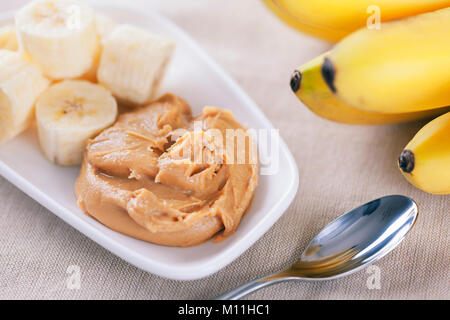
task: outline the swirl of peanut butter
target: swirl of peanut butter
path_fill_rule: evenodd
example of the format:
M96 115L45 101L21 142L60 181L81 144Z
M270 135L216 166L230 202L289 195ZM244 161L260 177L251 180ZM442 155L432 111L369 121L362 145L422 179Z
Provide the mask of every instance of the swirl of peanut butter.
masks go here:
M189 107L183 99L171 94L167 94L146 107L121 115L115 125L105 130L88 143L83 164L75 186L75 191L78 203L85 212L110 228L138 239L168 246L191 246L204 242L222 230L225 237L234 232L251 202L258 179L258 166L253 142L230 112L211 107L205 107L202 114L193 118ZM238 135L229 135L230 129L233 134L237 132L244 133L244 144L240 146ZM239 155L243 155L244 161L239 161Z

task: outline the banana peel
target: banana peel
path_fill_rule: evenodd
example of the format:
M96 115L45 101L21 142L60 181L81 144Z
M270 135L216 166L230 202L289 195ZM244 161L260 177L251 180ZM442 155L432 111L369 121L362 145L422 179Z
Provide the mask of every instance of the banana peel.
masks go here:
M323 78L321 70L324 61L328 53L325 53L295 70L291 78L291 87L298 99L314 113L323 118L333 121L347 124L368 125L373 125L399 123L425 119L450 111L450 107L439 108L425 111L390 114L371 112L352 107L342 102L330 89Z

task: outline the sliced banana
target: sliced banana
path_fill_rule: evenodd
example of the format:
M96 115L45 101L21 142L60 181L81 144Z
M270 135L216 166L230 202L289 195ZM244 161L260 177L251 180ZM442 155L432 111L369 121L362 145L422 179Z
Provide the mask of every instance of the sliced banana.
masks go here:
M158 93L159 86L162 80L175 47L174 42L165 38L154 35L142 29L128 25L121 25L116 27L110 35L104 40L99 69L97 75L98 81L110 89L115 96L121 100L130 103L140 105L147 103L154 99Z
M0 27L0 49L10 50L13 51L17 51L19 48L18 42L14 26L12 25L8 25L6 26Z
M94 12L89 6L74 0L36 0L19 10L16 16L16 25L21 45L30 55L33 61L40 65L45 75L52 79L60 79L80 77L91 69L99 49L99 40L97 35Z
M27 128L33 117L34 105L37 98L48 86L49 82L42 74L39 68L33 64L22 54L18 52L6 50L0 50L0 143L12 138Z
M53 85L40 96L36 104L36 115L40 145L45 156L53 163L64 166L77 165L81 164L85 147L88 140L113 123L117 115L117 103L111 93L102 86L79 80L66 80Z

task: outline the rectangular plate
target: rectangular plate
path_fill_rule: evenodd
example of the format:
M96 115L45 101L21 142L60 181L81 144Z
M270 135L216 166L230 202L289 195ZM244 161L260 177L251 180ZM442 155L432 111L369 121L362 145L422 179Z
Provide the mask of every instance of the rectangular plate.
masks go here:
M187 248L176 248L157 245L134 239L111 230L83 213L77 205L74 193L74 184L80 168L62 168L48 162L41 154L35 127L0 147L0 174L27 194L72 226L108 250L137 267L160 276L180 280L190 280L205 277L221 269L238 257L265 233L279 218L292 202L298 188L298 170L291 154L281 139L278 155L279 169L275 175L262 175L251 208L243 218L236 232L220 243L207 242L198 246ZM257 106L229 76L200 49L196 43L184 32L165 18L144 8L135 8L130 0L128 5L114 6L108 5L106 1L95 1L97 11L109 15L121 23L128 23L143 27L152 32L168 36L177 42L176 52L163 86L162 92L172 92L184 98L191 105L194 114L198 114L206 104L231 110L239 121L246 126L257 129L273 129L272 125ZM12 21L12 12L0 15L0 25Z

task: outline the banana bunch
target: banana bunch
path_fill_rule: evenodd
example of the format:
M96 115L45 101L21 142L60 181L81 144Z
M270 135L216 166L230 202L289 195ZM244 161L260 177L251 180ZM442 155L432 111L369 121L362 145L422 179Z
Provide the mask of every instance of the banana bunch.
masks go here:
M438 194L450 194L450 42L450 38L446 32L450 27L450 3L446 3L449 7L390 22L384 22L379 30L361 29L347 36L330 50L295 70L291 78L290 85L296 95L311 111L324 118L338 122L352 124L383 124L404 122L440 116L422 129L401 154L398 163L402 172L412 184L425 191ZM439 2L430 0L429 4Z
M450 6L450 0L341 0L263 0L267 7L278 17L283 21L290 26L308 34L330 41L335 42L340 40L351 33L369 24L375 23L378 18L382 22L391 21L440 9Z
M86 143L101 131L115 122L118 112L117 100L126 102L128 106L138 107L157 97L159 88L174 50L174 43L170 40L152 34L140 28L118 24L107 16L97 13L89 6L76 0L33 0L15 14L15 25L0 27L0 143L11 139L26 129L35 117L37 125L37 131L42 152L49 161L62 166L79 165L82 160Z

